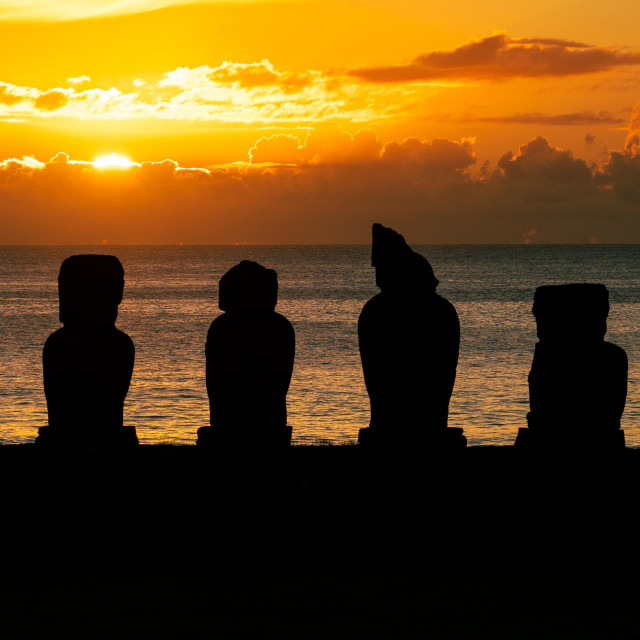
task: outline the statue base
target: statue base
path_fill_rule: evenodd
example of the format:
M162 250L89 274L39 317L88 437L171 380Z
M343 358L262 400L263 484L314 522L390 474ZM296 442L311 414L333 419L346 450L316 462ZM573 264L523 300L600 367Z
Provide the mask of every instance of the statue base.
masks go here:
M624 433L622 429L613 430L595 434L590 433L570 432L562 431L546 432L529 428L519 428L517 437L514 446L520 450L541 453L550 452L567 452L610 453L624 450L626 446Z
M263 431L247 433L241 429L235 430L220 429L220 427L206 426L198 429L196 446L203 449L225 451L232 450L240 451L255 450L274 450L285 449L290 446L292 435L292 426L287 426L276 429L267 429Z
M463 449L467 446L467 441L462 428L451 427L429 432L387 432L378 430L371 427L366 427L359 430L358 443L362 448L403 450L420 452L428 450L445 451L453 451Z
M38 435L35 441L35 445L42 449L116 450L132 448L139 444L135 426L125 426L120 428L95 430L94 429L82 430L62 429L58 427L45 426L38 429Z

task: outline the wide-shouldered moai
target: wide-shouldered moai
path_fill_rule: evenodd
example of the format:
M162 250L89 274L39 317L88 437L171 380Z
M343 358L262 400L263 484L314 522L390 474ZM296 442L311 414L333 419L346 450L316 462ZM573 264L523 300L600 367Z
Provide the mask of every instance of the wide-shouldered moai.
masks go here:
M58 279L59 301L59 318L64 326L51 334L44 345L43 354L44 389L48 408L48 427L40 428L37 444L84 445L111 445L118 446L137 443L135 428L123 426L123 407L129 388L134 365L135 349L132 340L115 326L124 287L124 270L119 260L113 255L73 255L62 262Z
M372 231L372 265L375 269L376 283L381 291L365 304L358 321L359 345L366 387L370 398L371 412L370 427L360 430L359 439L360 444L411 448L422 445L435 448L464 446L466 442L461 429L447 429L449 404L455 381L460 339L460 325L454 305L436 293L438 281L428 260L411 249L400 234L380 224L374 224Z
M295 353L295 334L291 323L275 310L278 294L277 272L252 261L244 260L224 274L219 283L219 308L224 312L211 323L206 342L206 381L210 407L210 426L198 429L198 445L219 448L255 448L288 446L291 439L291 428L287 426L287 413L286 398L292 375Z
M609 295L605 285L581 283L540 286L535 292L533 308L539 341L536 345L529 378L530 410L528 417L529 430L520 430L517 445L528 443L545 448L589 448L593 450L606 450L624 447L624 435L620 428L622 415L626 400L628 366L626 352L618 346L604 340L609 310Z

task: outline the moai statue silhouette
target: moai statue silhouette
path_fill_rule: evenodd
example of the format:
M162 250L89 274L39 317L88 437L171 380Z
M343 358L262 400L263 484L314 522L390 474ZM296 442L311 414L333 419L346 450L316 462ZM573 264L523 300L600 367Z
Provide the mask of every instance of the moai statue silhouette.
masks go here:
M210 426L198 430L198 445L219 448L239 448L248 449L289 446L292 430L287 425L286 398L292 375L295 351L295 335L291 323L282 315L276 312L278 285L276 272L255 262L244 260L232 268L221 278L219 286L219 307L224 312L211 323L206 344L206 380L210 406Z
M371 404L370 426L360 431L359 444L413 448L417 445L435 449L464 446L466 442L461 429L447 429L449 404L455 381L459 349L460 327L456 311L452 304L436 293L438 281L428 260L411 249L400 234L379 224L373 224L372 264L375 268L376 282L381 291L364 305L358 324L359 345L365 381Z
M117 257L106 255L74 255L63 261L58 278L60 320L64 326L49 336L43 348L44 389L47 402L49 426L40 429L37 443L41 445L82 446L121 446L137 443L135 428L123 426L123 407L130 383L134 364L135 350L132 340L115 326L124 287L124 270Z

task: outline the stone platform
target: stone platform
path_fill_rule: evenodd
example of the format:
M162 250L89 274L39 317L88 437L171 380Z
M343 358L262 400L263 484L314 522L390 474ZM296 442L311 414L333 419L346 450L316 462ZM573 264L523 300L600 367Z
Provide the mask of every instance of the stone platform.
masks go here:
M640 532L640 450L626 449L617 455L544 458L524 455L512 447L470 447L448 455L384 454L362 450L357 446L293 446L281 453L223 455L199 450L194 446L142 445L128 452L104 454L68 454L39 450L32 445L0 446L0 549L42 555L95 553L105 555L184 554L227 561L311 562L480 561L499 561L554 559L626 557L635 544Z

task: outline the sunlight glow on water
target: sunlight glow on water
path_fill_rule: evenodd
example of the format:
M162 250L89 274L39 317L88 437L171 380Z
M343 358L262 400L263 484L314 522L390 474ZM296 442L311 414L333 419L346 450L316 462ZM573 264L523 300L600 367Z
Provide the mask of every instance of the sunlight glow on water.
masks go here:
M41 349L48 334L58 328L57 275L61 260L75 253L114 253L125 265L125 294L117 325L131 336L136 346L136 365L125 409L125 422L136 426L141 442L193 443L197 428L209 422L204 373L204 345L209 324L217 314L217 283L222 273L242 259L252 259L278 271L280 290L278 310L290 319L296 331L296 365L288 398L289 422L294 428L294 437L340 441L357 439L358 429L368 424L369 410L357 345L357 319L364 302L377 292L368 247L275 247L253 246L213 247L8 247L0 248L0 438L5 442L32 442L38 426L46 424L46 409L41 378ZM440 281L439 293L455 304L461 323L461 349L457 380L450 408L450 426L462 426L471 444L511 444L524 421L528 406L527 378L536 338L531 308L536 285L577 281L603 282L612 294L608 339L626 349L630 360L628 401L622 421L628 444L640 445L640 402L637 398L640 306L640 246L590 246L455 246L415 247L429 258Z

